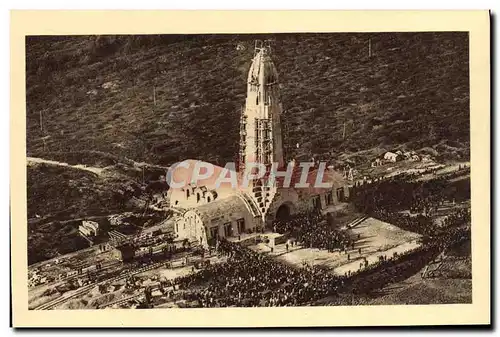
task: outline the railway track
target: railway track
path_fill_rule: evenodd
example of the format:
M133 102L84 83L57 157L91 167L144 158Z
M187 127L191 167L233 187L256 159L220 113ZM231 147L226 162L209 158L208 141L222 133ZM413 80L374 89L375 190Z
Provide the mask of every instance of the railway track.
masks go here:
M70 274L63 278L59 278L49 284L67 282L89 274L89 273L96 274L97 272L101 272L106 271L115 267L122 264L122 262L118 261L103 262L101 269L96 268L95 264L88 264L76 267L73 272L77 273ZM75 271L79 269L80 267L82 270L81 274ZM37 285L40 286L46 286L48 283ZM35 288L38 286L30 287L31 288Z
M63 303L71 299L88 291L98 284L91 284L86 286L79 288L74 292L70 295L65 296L64 294L57 298L51 301L45 303L35 308L35 310L46 310L54 308L54 307Z
M145 295L144 294L141 290L141 292L133 295L126 298L121 299L116 301L105 304L106 305L99 306L99 309L102 309L112 307L116 305L120 306L121 305L126 303L130 301L141 297ZM160 288L156 286L151 288L151 291L154 291L159 289ZM172 290L173 288L174 287L170 286L166 288L168 290Z
M173 263L170 261L164 261L160 262L154 263L153 264L138 268L123 274L105 280L87 285L77 289L70 294L66 295L64 294L57 298L51 301L45 303L35 308L35 310L49 310L83 294L89 291L93 288L99 285L107 283L114 282L148 271L159 268L165 265Z
M55 279L54 282L62 282L71 280L79 277L84 274L91 272L100 272L114 267L123 262L117 261L106 261L102 262L102 269L97 269L96 263L80 261L75 263L71 267L71 271L66 272L67 276L60 278ZM132 242L136 236L128 236L117 231L114 230L108 233L109 234L110 240L104 244L111 244L112 246L116 246L128 242ZM100 245L97 245L69 254L72 255L86 251L96 250ZM38 284L37 286L46 286L48 283ZM35 286L29 288L35 288ZM82 270L79 272L77 271Z
M111 307L117 305L119 306L126 303L130 301L138 298L144 295L142 294L144 293L139 293L126 298L122 299L109 303L105 305L100 306L99 309L103 309Z

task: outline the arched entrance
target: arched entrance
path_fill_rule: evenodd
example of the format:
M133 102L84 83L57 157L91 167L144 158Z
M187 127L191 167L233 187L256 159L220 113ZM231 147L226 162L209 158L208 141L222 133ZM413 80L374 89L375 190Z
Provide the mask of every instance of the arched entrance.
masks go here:
M276 217L274 218L278 221L284 221L289 220L291 216L291 212L290 208L287 204L284 204L280 205L276 212Z

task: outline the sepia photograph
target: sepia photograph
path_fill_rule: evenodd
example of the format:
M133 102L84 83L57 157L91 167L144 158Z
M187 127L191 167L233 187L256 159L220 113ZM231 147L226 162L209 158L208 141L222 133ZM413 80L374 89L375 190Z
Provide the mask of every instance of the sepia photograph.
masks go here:
M480 227L489 234L489 223L472 222L471 170L487 169L471 162L471 35L469 31L347 31L123 34L26 34L24 39L25 75L25 109L26 225L26 249L27 309L31 312L95 310L112 314L120 309L178 310L225 308L345 307L384 308L391 306L473 305L473 232ZM490 244L476 242L478 250Z

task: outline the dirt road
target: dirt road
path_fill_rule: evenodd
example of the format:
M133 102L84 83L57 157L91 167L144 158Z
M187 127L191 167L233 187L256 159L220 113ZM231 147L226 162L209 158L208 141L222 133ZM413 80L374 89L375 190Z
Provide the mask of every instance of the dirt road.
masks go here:
M69 167L82 170L88 171L93 173L97 175L101 175L103 170L103 168L92 167L84 165L78 164L80 165L71 165L67 163L40 158L34 157L27 157L27 165L38 164L42 164L40 163L52 165Z

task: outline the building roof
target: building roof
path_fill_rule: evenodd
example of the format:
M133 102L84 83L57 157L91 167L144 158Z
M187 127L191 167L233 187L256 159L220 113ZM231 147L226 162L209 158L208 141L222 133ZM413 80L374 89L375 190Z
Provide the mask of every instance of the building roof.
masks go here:
M245 203L240 197L236 196L232 196L227 198L219 200L214 201L206 204L201 205L193 209L192 210L199 215L202 221L206 226L210 227L210 220L211 220L225 214L236 213L242 213L246 212L250 214L252 213L248 208Z
M179 187L170 187L168 194L171 202L184 194L186 189L190 189L194 187L204 188L208 191L214 191L214 198L219 199L223 199L230 196L236 195L238 192L238 179L236 179L236 186L232 186L230 181L222 182L217 188L216 184L219 176L226 172L224 167L218 166L207 162L190 159L182 161L181 166L177 166L175 169L171 170L172 180L176 183L185 182ZM197 163L201 167L211 166L214 170L213 174L206 178L197 180L191 185L197 165ZM201 176L205 173L205 169L201 168ZM231 170L232 174L237 174L236 172ZM230 177L229 172L226 177Z
M346 181L340 173L334 170L325 168L322 172L316 167L310 167L306 180L310 187L295 187L300 181L302 173L302 167L296 165L293 170L290 187L296 189L300 194L304 193L311 194L321 194L332 188L314 186L317 179L322 183L330 183L338 187L347 185ZM196 182L195 186L204 186L209 190L215 190L220 197L219 199L226 197L236 196L240 192L247 191L243 185L243 179L242 174L232 171L236 176L237 186L231 186L231 182L224 182L216 189L216 183L217 179L224 171L223 167L200 161L201 167L205 164L212 165L214 169L214 173L209 177L205 179L201 179ZM174 182L184 181L188 183L191 181L197 160L184 160L184 167L179 167L173 170L173 178ZM284 177L276 177L276 187L284 187ZM280 173L286 169L279 169ZM266 180L266 174L263 179ZM321 177L321 172L324 175Z
M91 221L83 220L81 225L79 226L82 228L91 228L95 230L97 230L99 227L99 223L95 222L96 221Z
M205 174L205 167L211 166L214 170L213 174L207 178L197 180L195 185L200 187L204 186L206 189L210 190L215 189L216 185L217 179L224 171L225 168L214 164L198 160L188 159L180 163L176 168L171 171L173 181L177 183L184 181L186 183L184 187L187 187L189 183L193 180L194 173L197 163L201 169L201 175ZM224 189L234 189L229 182L222 182L217 190ZM229 170L232 172L236 174L236 171ZM182 189L182 187L178 189Z
M333 186L333 188L347 185L347 184L341 173L331 169L325 169L324 171L320 171L316 168L311 168L308 173L306 181L309 185L308 187L298 187L296 186L300 181L302 173L302 168L297 166L296 165L293 172L290 187L295 189L299 194L306 195L315 195L330 191ZM277 186L280 188L287 188L284 185L284 178L277 178ZM332 187L320 187L315 186L317 179L319 183L328 183L332 184ZM321 177L321 173L323 174Z

